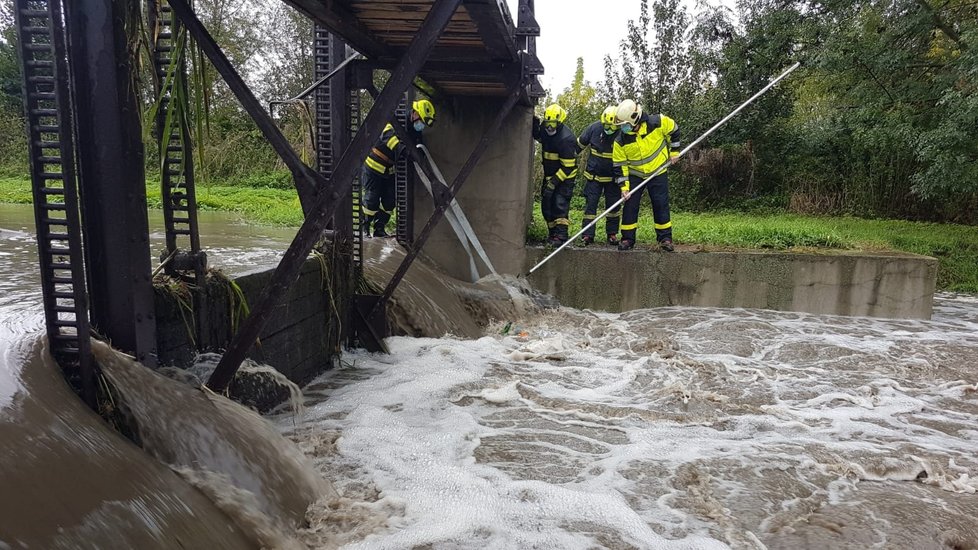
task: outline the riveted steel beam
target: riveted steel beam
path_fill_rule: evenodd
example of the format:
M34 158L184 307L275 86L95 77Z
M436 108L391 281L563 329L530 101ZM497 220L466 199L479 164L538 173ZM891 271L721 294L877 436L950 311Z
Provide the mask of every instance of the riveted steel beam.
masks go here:
M127 21L126 9L137 9L128 3L105 0L76 0L65 3L74 107L77 155L86 264L90 297L92 328L107 337L115 347L133 355L146 366L156 367L156 330L145 187L144 152L139 114L140 110L123 21Z

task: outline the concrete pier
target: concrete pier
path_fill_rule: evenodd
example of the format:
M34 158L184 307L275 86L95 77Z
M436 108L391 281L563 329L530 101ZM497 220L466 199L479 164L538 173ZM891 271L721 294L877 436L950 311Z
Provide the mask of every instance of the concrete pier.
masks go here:
M527 226L531 222L533 143L529 138L532 124L531 108L517 105L504 122L498 136L492 136L492 141L473 172L469 176L457 199L493 264L500 273L518 274L526 261L525 243ZM457 98L440 110L436 126L425 133L425 142L450 185L487 127L491 124L504 101L490 98ZM469 280L468 258L449 224L443 221L436 227L424 249L423 255L450 275L461 280ZM415 188L414 229L418 232L433 212L433 201L419 182Z
M808 253L754 251L661 253L656 251L638 250L623 253L608 247L564 250L531 275L530 280L537 289L555 296L563 305L612 312L672 305L753 308L860 316L927 319L931 316L938 260L928 257L894 252L878 253L835 251ZM546 256L547 251L535 247L528 255L528 268Z

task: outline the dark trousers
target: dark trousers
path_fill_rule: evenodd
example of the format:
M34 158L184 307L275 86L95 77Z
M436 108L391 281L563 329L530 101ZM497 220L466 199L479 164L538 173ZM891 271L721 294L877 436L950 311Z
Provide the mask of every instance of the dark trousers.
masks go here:
M549 227L549 239L567 240L568 234L570 200L573 194L574 180L570 179L560 183L556 178L546 177L542 186L541 208L543 217Z
M373 236L386 234L386 226L396 206L395 187L395 180L393 176L386 177L364 165L361 175L361 181L364 192L363 196L364 232L367 236L371 234L371 225L373 225Z
M621 227L622 231L622 239L635 240L638 219L643 190L647 190L652 204L657 241L661 242L665 239L672 239L672 227L669 210L668 178L666 173L654 177L639 193L633 193L629 199L625 202ZM631 176L629 181L632 190L644 180L640 177Z
M582 226L586 226L596 218L597 208L603 194L605 201L605 208L609 207L621 198L621 192L619 186L614 182L598 182L590 179L585 182L584 193L586 202ZM619 227L621 205L608 214L605 218L606 235L610 236L617 234ZM584 235L594 238L596 224L585 230Z

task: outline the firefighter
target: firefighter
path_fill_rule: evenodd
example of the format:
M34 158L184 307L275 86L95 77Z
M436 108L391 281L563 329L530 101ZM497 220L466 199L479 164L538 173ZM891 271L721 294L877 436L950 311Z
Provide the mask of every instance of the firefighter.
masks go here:
M396 137L392 124L387 124L376 145L372 148L364 162L361 177L364 193L363 201L364 227L365 235L369 236L373 225L372 236L377 237L388 237L386 227L395 208L395 188L394 165L406 146ZM435 109L430 100L422 99L412 102L411 125L410 131L417 143L422 143L422 130L433 125L435 120Z
M602 114L599 121L593 123L586 128L578 139L578 145L581 150L591 147L584 175L585 182L584 193L586 204L581 226L586 226L595 219L598 205L603 194L605 201L605 208L609 207L621 198L620 188L615 182L612 159L613 147L618 129L616 122L616 106L609 106ZM605 225L608 244L615 246L619 244L617 235L621 210L620 206L606 216ZM585 231L581 241L585 247L594 242L595 229L593 225Z
M546 108L542 122L538 117L534 116L533 137L542 144L544 178L542 184L541 210L549 229L548 244L555 246L561 245L568 239L569 209L577 172L577 140L573 131L563 123L567 117L567 111L555 103Z
M651 179L646 185L651 200L657 240L661 249L668 252L674 252L669 206L667 166L677 163L680 144L680 131L676 121L663 114L643 114L641 106L627 98L619 104L616 110L616 122L620 128L613 147L613 164L616 180L626 200L621 225L622 237L617 249L630 251L635 245L637 224L642 192L632 194L630 190L661 168L662 173Z

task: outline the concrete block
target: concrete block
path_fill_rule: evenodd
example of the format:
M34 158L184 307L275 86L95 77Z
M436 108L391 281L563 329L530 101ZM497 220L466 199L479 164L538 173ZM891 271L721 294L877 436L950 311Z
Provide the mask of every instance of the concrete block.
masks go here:
M623 252L604 247L567 248L530 276L530 281L537 289L554 295L562 304L573 307L618 312L642 308L678 305L714 307L739 307L861 316L930 319L938 261L929 257L900 253L861 253L842 251L811 253L752 251L663 253L646 250ZM550 252L539 248L530 248L527 269L545 257Z
M347 319L346 300L333 301L330 296L346 296L350 286L344 270L333 270L332 265L338 262L310 259L303 266L296 282L273 310L260 336L260 343L250 350L249 357L273 367L297 384L303 385L331 366L340 350ZM232 336L232 297L226 284L218 280L210 280L203 288L195 291L195 312L183 311L174 296L160 289L156 291L157 339L161 365L187 367L199 351L224 351ZM274 270L265 268L234 279L249 304L255 304ZM264 410L270 406L268 395L260 396L249 391L248 402ZM186 320L191 318L192 341ZM331 291L326 288L331 282L335 286ZM333 272L323 273L324 268ZM243 383L242 388L251 387Z
M531 137L532 109L517 105L509 115L465 183L457 199L498 272L508 274L519 274L525 262L525 233L531 220L533 143ZM454 98L449 105L439 106L438 123L425 133L425 143L450 185L501 107L503 100L490 98ZM448 223L442 219L424 247L424 255L448 274L460 280L469 280L468 257ZM414 222L416 231L420 231L434 210L432 200L419 181L414 190L415 202Z

